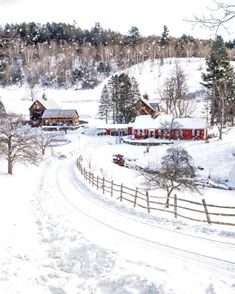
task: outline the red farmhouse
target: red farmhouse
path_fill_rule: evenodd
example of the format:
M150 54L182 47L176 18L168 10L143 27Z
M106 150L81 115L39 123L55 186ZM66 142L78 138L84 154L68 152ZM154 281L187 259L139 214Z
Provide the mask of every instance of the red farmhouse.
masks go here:
M165 139L193 139L202 140L207 139L207 122L206 118L179 118L175 119L172 115L166 115L162 114L157 116L156 118L153 118L149 115L143 115L137 116L135 121L133 125L133 138L136 139L154 138Z

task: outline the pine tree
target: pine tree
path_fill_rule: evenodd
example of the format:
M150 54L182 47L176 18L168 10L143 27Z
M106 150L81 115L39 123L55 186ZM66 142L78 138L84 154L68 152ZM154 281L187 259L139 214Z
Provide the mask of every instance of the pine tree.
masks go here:
M203 85L208 89L209 93L210 102L211 125L214 125L215 123L219 124L223 127L225 123L234 118L235 110L235 74L233 68L230 63L229 57L223 40L220 36L217 36L215 40L212 43L208 58L206 59L207 69L206 73L202 74Z
M118 75L113 75L108 82L108 88L110 95L111 104L112 110L112 119L113 123L117 123L117 117L119 116L118 111L118 99L119 101L118 92L118 87L119 83L118 79Z
M169 57L169 42L170 44L169 32L168 27L165 25L164 24L163 31L163 32L161 36L160 43L161 53L162 51L161 58L161 64L165 63L163 62L163 58L168 57Z
M111 109L111 101L110 96L107 85L105 85L102 90L101 94L99 107L98 114L100 119L105 119L106 125L108 122L108 118L110 117Z
M167 26L165 25L164 24L163 31L163 32L161 36L160 45L161 47L168 46L170 41L169 35L169 31Z
M121 73L123 74L112 76L108 84L111 102L113 115L113 123L128 123L134 119L136 115L136 111L137 107L136 106L137 102L140 97L140 95L137 82L134 78L130 78L127 74Z
M134 26L128 31L128 35L125 40L125 43L132 45L134 47L141 41L141 37L138 27Z
M0 115L6 112L4 105L0 99Z

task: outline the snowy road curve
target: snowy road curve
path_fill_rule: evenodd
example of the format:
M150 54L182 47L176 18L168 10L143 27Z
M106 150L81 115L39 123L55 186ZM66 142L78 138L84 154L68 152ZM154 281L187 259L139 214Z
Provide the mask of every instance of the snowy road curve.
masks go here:
M84 183L76 168L76 159L78 155L74 154L70 159L51 161L45 169L42 181L43 195L44 207L53 207L53 211L46 212L59 215L56 222L63 222L66 217L66 224L72 231L76 230L86 241L108 251L122 259L127 269L123 268L124 271L132 270L135 275L148 278L152 282L159 276L160 280L166 275L170 281L168 287L180 290L170 293L189 293L188 286L197 283L206 289L226 287L227 293L233 293L235 276L235 244L230 240L208 236L198 236L170 229L146 218L141 217L114 200L98 195L90 190ZM185 273L186 281L183 286L182 278L177 275L178 270ZM133 293L159 293L158 292L138 292ZM109 293L103 291L96 293ZM160 293L168 293L166 290ZM200 280L203 275L203 282ZM192 294L194 290L190 288ZM198 289L194 291L198 294ZM95 289L98 289L96 284Z

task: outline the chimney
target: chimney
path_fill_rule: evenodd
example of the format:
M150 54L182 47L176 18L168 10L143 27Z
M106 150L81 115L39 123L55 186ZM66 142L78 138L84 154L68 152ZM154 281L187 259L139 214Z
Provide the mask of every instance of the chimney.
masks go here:
M148 100L149 98L148 94L146 92L143 96L144 99Z

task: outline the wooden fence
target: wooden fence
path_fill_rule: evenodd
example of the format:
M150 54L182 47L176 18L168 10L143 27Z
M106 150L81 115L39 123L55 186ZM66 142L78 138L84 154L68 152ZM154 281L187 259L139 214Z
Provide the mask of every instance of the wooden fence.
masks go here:
M176 218L178 217L188 219L194 221L205 222L209 224L218 224L235 226L235 207L233 206L215 205L206 203L205 199L202 199L202 202L199 202L178 198L176 194L171 198L173 203L170 203L168 208L166 208L166 197L155 196L150 194L149 191L140 190L138 187L136 189L132 189L121 184L117 184L112 181L107 180L103 177L96 176L91 172L82 167L81 163L77 159L77 165L78 169L87 182L98 190L102 192L103 195L108 195L117 199L122 202L127 201L132 207L140 207L144 209L149 213L155 211L163 212L170 214Z

